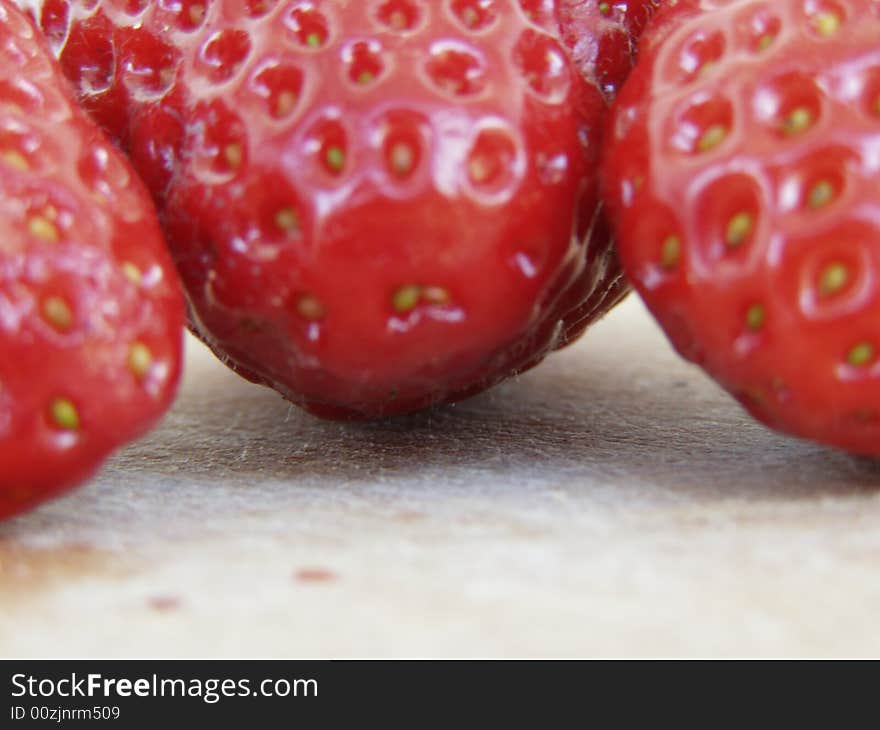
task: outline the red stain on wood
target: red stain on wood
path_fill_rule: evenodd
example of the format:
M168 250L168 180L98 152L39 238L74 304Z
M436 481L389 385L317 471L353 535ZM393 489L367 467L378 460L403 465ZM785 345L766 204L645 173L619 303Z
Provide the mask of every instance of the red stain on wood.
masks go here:
M295 571L294 578L297 582L314 583L322 583L334 581L338 578L337 574L329 570L321 568L305 568Z

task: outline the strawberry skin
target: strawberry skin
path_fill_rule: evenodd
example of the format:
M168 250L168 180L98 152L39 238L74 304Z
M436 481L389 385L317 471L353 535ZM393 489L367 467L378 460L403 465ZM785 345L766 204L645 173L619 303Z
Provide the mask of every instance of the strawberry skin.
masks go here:
M569 51L575 64L587 77L599 85L609 100L613 100L621 86L629 74L637 53L637 43L646 25L661 4L662 0L559 0L556 4L556 14L563 43Z
M880 454L880 39L880 4L874 0L801 0L716 2L691 0L665 6L644 36L638 64L622 90L609 121L604 169L606 196L626 271L680 353L706 370L760 420L779 430L862 454Z
M177 278L164 245L151 199L129 166L94 123L77 106L67 82L31 21L6 0L0 0L0 518L14 514L88 478L114 449L144 433L169 406L179 377L184 309Z
M356 418L397 414L470 395L537 363L550 351L571 341L627 292L599 209L597 156L607 103L632 61L632 34L654 4L534 0L371 0L367 2L228 0L168 3L46 0L34 10L86 108L118 140L153 193L189 298L192 328L229 366L322 416ZM580 45L569 54L564 39Z

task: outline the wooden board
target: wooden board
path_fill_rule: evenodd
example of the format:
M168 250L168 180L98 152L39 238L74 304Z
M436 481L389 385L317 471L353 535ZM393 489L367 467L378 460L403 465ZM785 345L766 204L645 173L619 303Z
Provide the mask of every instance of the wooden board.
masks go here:
M634 297L579 343L523 377L458 406L384 423L345 425L316 421L265 390L238 379L192 342L181 400L159 431L117 456L89 487L0 527L0 656L259 656L264 657L726 655L880 655L880 464L774 435L753 422L697 370L676 358Z

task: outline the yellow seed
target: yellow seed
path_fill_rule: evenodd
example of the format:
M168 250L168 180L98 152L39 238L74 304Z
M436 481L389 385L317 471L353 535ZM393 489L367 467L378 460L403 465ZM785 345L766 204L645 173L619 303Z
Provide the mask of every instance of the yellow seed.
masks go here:
M312 321L322 320L326 314L326 310L324 306L314 295L307 294L300 297L297 304L297 309L299 313L303 318Z
M300 226L299 218L295 210L289 206L278 211L275 216L275 223L278 228L286 233L290 233L299 230Z
M599 3L599 8L601 15L608 17L611 13L611 8L609 3L604 1Z
M392 28L399 31L405 29L407 25L407 19L405 15L402 11L396 10L390 15L389 22Z
M421 287L414 285L408 285L402 287L395 292L392 300L394 309L398 312L405 313L414 309L418 304L421 297Z
M153 355L149 348L141 342L136 342L129 348L128 362L128 366L131 372L139 379L143 379L148 373L153 363Z
M205 13L205 8L203 5L195 4L190 6L188 13L190 22L196 25L200 23L204 17Z
M307 36L306 41L307 45L312 48L318 48L321 44L321 36L317 33L312 33Z
M139 286L142 282L143 276L139 268L131 262L124 262L121 266L122 273L134 284Z
M858 344L850 350L847 356L847 362L854 367L862 367L868 364L874 359L875 351L874 346L870 343L864 342Z
M414 165L415 154L413 149L408 143L400 142L393 145L390 151L390 164L394 173L400 176L404 176L411 171Z
M327 165L332 171L337 172L342 171L345 165L345 153L339 146L331 146L327 151L325 157Z
M368 71L364 71L358 75L357 79L357 83L363 85L369 84L375 78L374 74Z
M8 150L0 154L0 159L10 166L21 171L26 171L30 169L30 165L27 159L20 153L14 150Z
M816 15L813 19L813 25L819 34L826 37L832 36L839 30L841 23L841 19L835 12L823 12Z
M59 428L66 430L75 430L79 428L80 422L78 411L72 401L66 398L57 398L51 402L50 410L52 419Z
M835 192L831 183L826 180L821 180L814 185L810 191L808 198L808 204L811 209L818 209L825 206L833 200Z
M846 266L840 263L832 263L823 270L820 277L819 288L820 296L827 297L838 293L846 286L849 281L849 272Z
M773 43L775 40L775 36L769 33L764 35L759 39L758 44L758 50L761 51L767 50Z
M243 159L243 150L241 144L237 143L230 143L224 149L224 156L226 161L230 168L235 169L239 168L241 166Z
M29 219L27 225L29 233L35 237L54 243L59 240L59 232L56 226L49 220L45 217L37 215Z
M765 307L757 303L749 308L746 315L746 325L749 330L756 331L761 329L765 323L766 317Z
M476 11L473 7L467 6L462 13L462 19L467 27L472 28L479 22L479 17ZM601 11L601 4L600 9Z
M747 240L754 230L754 216L747 212L742 212L733 216L728 223L726 234L726 242L729 247L734 248L739 246Z
M469 164L469 174L472 180L476 183L483 183L489 179L491 172L490 164L485 158L481 156L473 157Z
M873 103L873 113L878 116L880 116L880 94L878 94Z
M814 121L812 112L807 107L798 107L791 112L785 120L782 129L785 135L792 136L802 133L811 127Z
M42 313L46 321L58 331L65 331L69 330L73 322L73 314L67 302L61 297L54 296L48 298L43 302Z
M697 71L697 74L704 77L708 75L711 71L717 67L717 62L713 61L707 61L701 65Z
M673 269L679 264L681 253L681 239L676 235L670 235L664 241L661 248L660 263L663 268L669 270Z
M296 93L290 90L283 90L277 95L275 106L275 115L279 117L285 116L291 112L295 105L297 100L297 96Z
M699 140L697 147L700 152L706 152L716 147L722 143L728 134L727 128L721 124L717 124L709 127L703 134Z

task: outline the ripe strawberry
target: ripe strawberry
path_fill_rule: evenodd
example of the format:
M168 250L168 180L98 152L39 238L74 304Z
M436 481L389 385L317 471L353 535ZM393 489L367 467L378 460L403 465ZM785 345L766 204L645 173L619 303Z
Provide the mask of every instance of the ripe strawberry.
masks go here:
M153 205L128 165L101 132L76 105L68 85L37 30L8 0L0 0L0 518L16 513L87 478L113 449L145 432L169 405L178 379L184 306L170 258L164 248Z
M43 0L38 15L84 105L119 141L154 194L190 299L193 329L233 368L323 416L366 417L399 413L468 395L539 362L549 351L570 341L621 298L626 288L599 213L597 157L607 100L632 60L632 42L623 29L637 27L653 2L603 3L580 0L371 0L367 2L244 0L179 0L175 3L122 0ZM578 27L577 67L560 38L573 40Z
M613 99L629 74L636 56L638 39L662 0L625 0L616 2L601 0L560 0L556 4L559 27L562 40L571 55L574 62L588 78L595 81L605 92L609 100Z
M880 4L875 0L786 0L777 2L688 0L665 7L644 37L639 63L621 93L609 124L605 182L622 258L629 275L681 354L704 367L760 420L777 429L860 453L880 454L880 54Z

